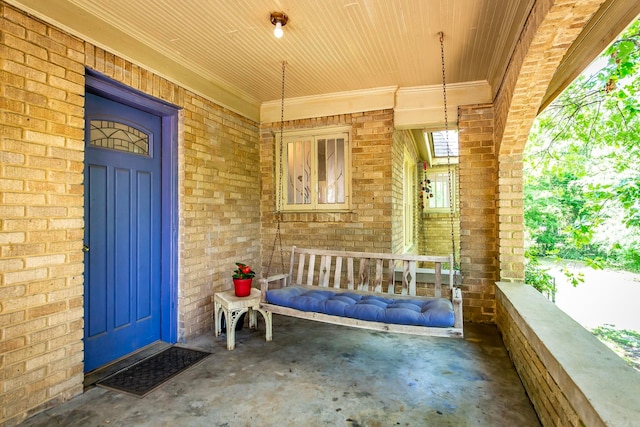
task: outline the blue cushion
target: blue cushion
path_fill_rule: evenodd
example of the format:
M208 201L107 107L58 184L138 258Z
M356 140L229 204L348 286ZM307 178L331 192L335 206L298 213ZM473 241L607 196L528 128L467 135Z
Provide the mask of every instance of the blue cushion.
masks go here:
M410 309L400 308L395 308L387 310L387 321L390 323L394 323L408 325L421 325L421 313L414 311Z
M317 312L326 314L363 320L397 324L438 327L452 327L455 319L451 302L443 298L417 299L392 299L374 295L362 295L349 292L343 292L337 293L330 290L309 290L303 287L293 286L267 291L267 301L272 304L293 308L303 311Z
M306 290L300 287L286 287L281 289L267 291L267 301L273 304L283 306L290 306L290 300L294 297L303 294Z
M388 305L387 308L390 309L396 309L401 310L399 309L409 310L417 313L421 313L422 309L422 305L414 302L397 301L397 302Z
M325 303L324 309L324 313L331 315L334 315L344 317L346 316L345 311L346 307L356 304L356 300L350 297L343 294L338 294L333 297L328 299Z
M324 312L324 305L326 300L334 295L334 293L329 291L307 291L300 295L294 296L290 299L290 307L303 311L320 312Z
M435 299L430 299L424 302L422 308L422 320L423 322L435 327L449 327L454 325L455 317L452 304L449 300L442 298L433 298Z
M368 301L364 299L355 304L345 309L345 315L352 318L369 321L384 322L385 320L385 313L386 305L378 301Z
M364 295L361 301L359 302L364 302L377 305L378 306L386 306L395 302L395 300L386 298L384 297L372 295Z
M360 301L363 297L363 295L350 292L342 292L337 295L341 297L346 297L351 299L355 302Z

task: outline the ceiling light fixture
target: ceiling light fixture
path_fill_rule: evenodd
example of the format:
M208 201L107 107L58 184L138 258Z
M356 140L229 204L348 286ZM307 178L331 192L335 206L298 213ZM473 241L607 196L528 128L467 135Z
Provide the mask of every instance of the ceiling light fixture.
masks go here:
M283 34L283 30L282 27L286 25L288 21L288 17L285 13L281 12L272 12L270 16L270 20L273 25L275 25L274 34L275 38L282 38Z

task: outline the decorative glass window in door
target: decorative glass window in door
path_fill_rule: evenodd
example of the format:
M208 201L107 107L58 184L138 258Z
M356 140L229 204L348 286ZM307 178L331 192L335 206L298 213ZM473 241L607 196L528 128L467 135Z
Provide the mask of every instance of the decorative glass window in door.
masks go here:
M90 136L89 140L91 146L110 149L149 156L149 135L138 129L125 124L113 121L103 120L90 120Z

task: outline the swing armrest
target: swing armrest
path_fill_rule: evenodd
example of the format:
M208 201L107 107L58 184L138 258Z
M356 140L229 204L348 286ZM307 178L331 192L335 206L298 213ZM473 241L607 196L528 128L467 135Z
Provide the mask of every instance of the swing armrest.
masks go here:
M289 274L280 274L276 275L270 276L266 278L262 278L259 280L261 292L261 302L266 302L266 294L269 288L269 283L280 282L280 288L286 287L287 285Z
M456 287L452 291L452 302L454 309L455 322L454 327L457 328L463 328L463 311L462 292L460 288Z

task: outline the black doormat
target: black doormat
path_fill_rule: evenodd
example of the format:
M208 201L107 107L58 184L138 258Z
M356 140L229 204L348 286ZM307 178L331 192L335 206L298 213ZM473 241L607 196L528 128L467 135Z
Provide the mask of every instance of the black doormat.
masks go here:
M210 355L210 353L178 347L171 347L159 353L143 360L98 382L97 385L106 388L131 394L139 397L143 397L160 386L165 382L192 366L206 357Z

